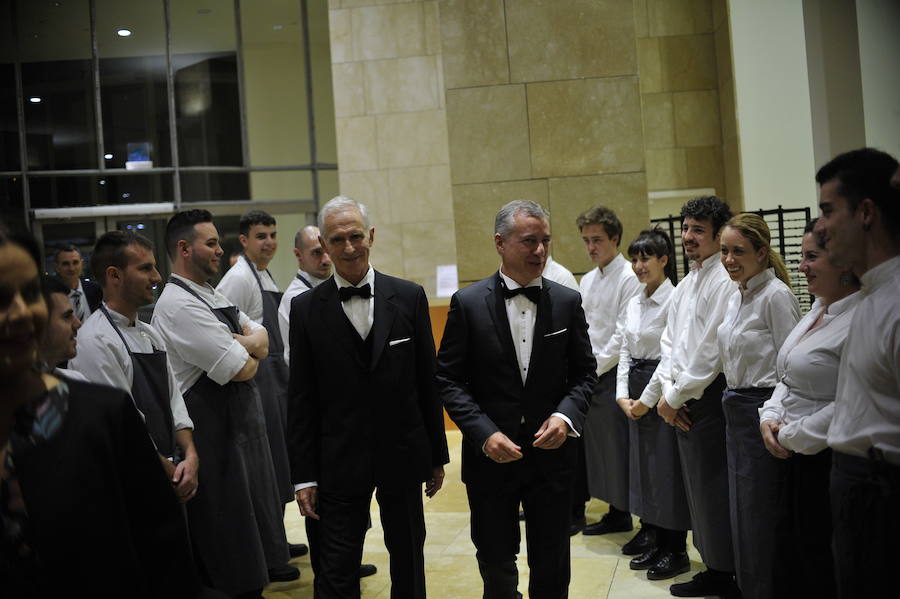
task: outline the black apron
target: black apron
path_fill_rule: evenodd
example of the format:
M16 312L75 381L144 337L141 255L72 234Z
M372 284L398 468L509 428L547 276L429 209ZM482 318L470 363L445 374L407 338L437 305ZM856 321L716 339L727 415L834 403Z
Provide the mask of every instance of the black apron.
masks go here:
M731 522L734 548L736 579L745 599L767 599L773 596L774 560L776 541L776 529L770 523L778 513L778 502L786 476L787 462L772 456L766 448L759 430L759 408L772 394L774 388L725 389L722 401L726 424L726 439Z
M646 522L671 530L687 531L691 522L679 456L675 429L663 420L655 409L651 409L637 421L629 421L630 445L630 496L631 512ZM639 398L644 390L657 367L659 360L632 359L629 375L628 385L630 398Z
M725 572L734 572L734 562L728 496L728 472L725 442L725 422L722 405L722 395L725 385L725 376L720 374L707 388L699 399L689 400L684 404L690 408L689 416L692 423L689 431L675 430L693 532L693 542L706 566Z
M106 307L101 304L100 309L120 338L132 360L133 376L131 395L136 406L143 415L148 432L161 456L175 460L176 454L174 421L171 409L166 352L155 348L152 353L133 353L125 338L111 317Z
M198 493L187 505L192 539L200 566L212 587L232 595L261 588L268 584L268 568L284 565L289 560L280 499L259 395L254 381L218 384L204 373L184 395L185 402L195 426L193 435L201 466ZM168 281L179 286L203 303L235 334L242 334L236 307L213 308L181 280L173 277Z
M588 485L591 496L598 498L623 511L630 511L629 498L630 493L629 468L629 421L615 400L616 376L617 368L613 367L601 376L594 388L584 427L584 443Z
M278 310L283 293L264 290L255 266L246 256L242 255L255 278L260 291L263 307L263 327L268 331L269 345L268 356L260 361L255 379L262 404L266 427L279 493L282 503L291 503L295 498L291 481L289 460L286 443L287 399L289 373L283 357L284 347L278 322Z

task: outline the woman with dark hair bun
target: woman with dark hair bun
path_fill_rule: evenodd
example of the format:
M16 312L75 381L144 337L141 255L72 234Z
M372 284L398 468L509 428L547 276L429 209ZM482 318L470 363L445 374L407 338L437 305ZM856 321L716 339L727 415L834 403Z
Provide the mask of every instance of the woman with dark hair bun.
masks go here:
M782 258L771 248L771 234L765 221L758 214L742 213L731 218L721 232L721 262L740 292L730 295L724 318L716 333L722 369L727 383L722 402L726 425L726 444L730 514L737 583L745 599L769 599L773 594L775 527L761 525L760 519L775 511L783 478L783 463L769 454L759 433L758 410L771 395L779 378L776 367L776 357L780 348L800 318L799 304L789 285L789 279Z
M633 513L641 518L641 530L623 548L623 554L637 556L629 562L633 570L647 570L648 580L669 579L690 569L690 562L686 550L686 532L690 527L690 515L684 488L675 429L664 422L655 410L635 398L640 398L658 365L660 356L660 338L665 327L673 286L666 273L674 257L672 242L661 229L649 229L641 232L628 248L632 268L643 286L643 290L629 301L623 317L617 324L617 333L623 340L618 364L616 394L618 404L630 419L630 503Z

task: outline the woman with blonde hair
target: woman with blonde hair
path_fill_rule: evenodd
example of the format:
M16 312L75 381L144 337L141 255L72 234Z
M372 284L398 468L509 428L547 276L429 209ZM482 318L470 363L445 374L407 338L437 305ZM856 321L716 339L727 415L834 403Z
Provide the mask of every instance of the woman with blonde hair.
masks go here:
M758 410L771 395L780 377L776 370L776 358L780 348L800 318L799 304L789 285L789 278L782 258L771 246L771 234L765 221L757 214L743 213L731 218L721 232L721 260L731 279L737 283L739 292L730 296L724 319L717 332L720 359L727 386L723 396L723 410L725 417L730 511L737 583L745 599L770 598L773 590L775 533L774 527L760 526L760 518L775 512L785 463L770 455L759 432Z

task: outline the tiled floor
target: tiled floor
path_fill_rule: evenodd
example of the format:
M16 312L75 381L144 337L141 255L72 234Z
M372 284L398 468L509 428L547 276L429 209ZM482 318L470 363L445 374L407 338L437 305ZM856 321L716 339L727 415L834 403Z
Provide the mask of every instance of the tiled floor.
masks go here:
M482 586L474 556L475 552L469 536L469 515L464 486L460 481L460 450L461 436L458 431L448 431L451 461L446 470L446 480L443 488L434 499L428 500L425 505L427 536L425 548L427 590L430 599L481 599ZM630 571L628 564L629 558L620 554L621 547L634 533L619 533L610 535L587 537L579 534L571 539L572 577L569 596L575 599L646 599L670 597L668 587L673 581L650 582L643 572ZM376 504L373 499L372 519L373 527L367 534L363 562L376 564L379 573L361 580L362 596L367 599L388 599L390 595L388 560ZM308 555L291 562L301 569L301 579L290 583L276 583L268 586L264 595L269 599L312 599L312 577ZM305 542L305 532L302 520L295 506L288 506L285 523L291 542ZM519 589L527 599L528 572L523 531L522 551L518 561L520 576ZM593 499L588 508L588 522L596 521L607 510L606 504ZM702 565L688 537L692 567L692 571L673 580L678 582L688 580Z

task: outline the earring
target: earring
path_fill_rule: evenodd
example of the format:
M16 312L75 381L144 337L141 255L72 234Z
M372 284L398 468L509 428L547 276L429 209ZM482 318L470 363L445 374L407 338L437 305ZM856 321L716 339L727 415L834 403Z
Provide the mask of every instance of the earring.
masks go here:
M850 273L845 272L840 275L839 282L841 286L846 287L850 286L852 279Z

